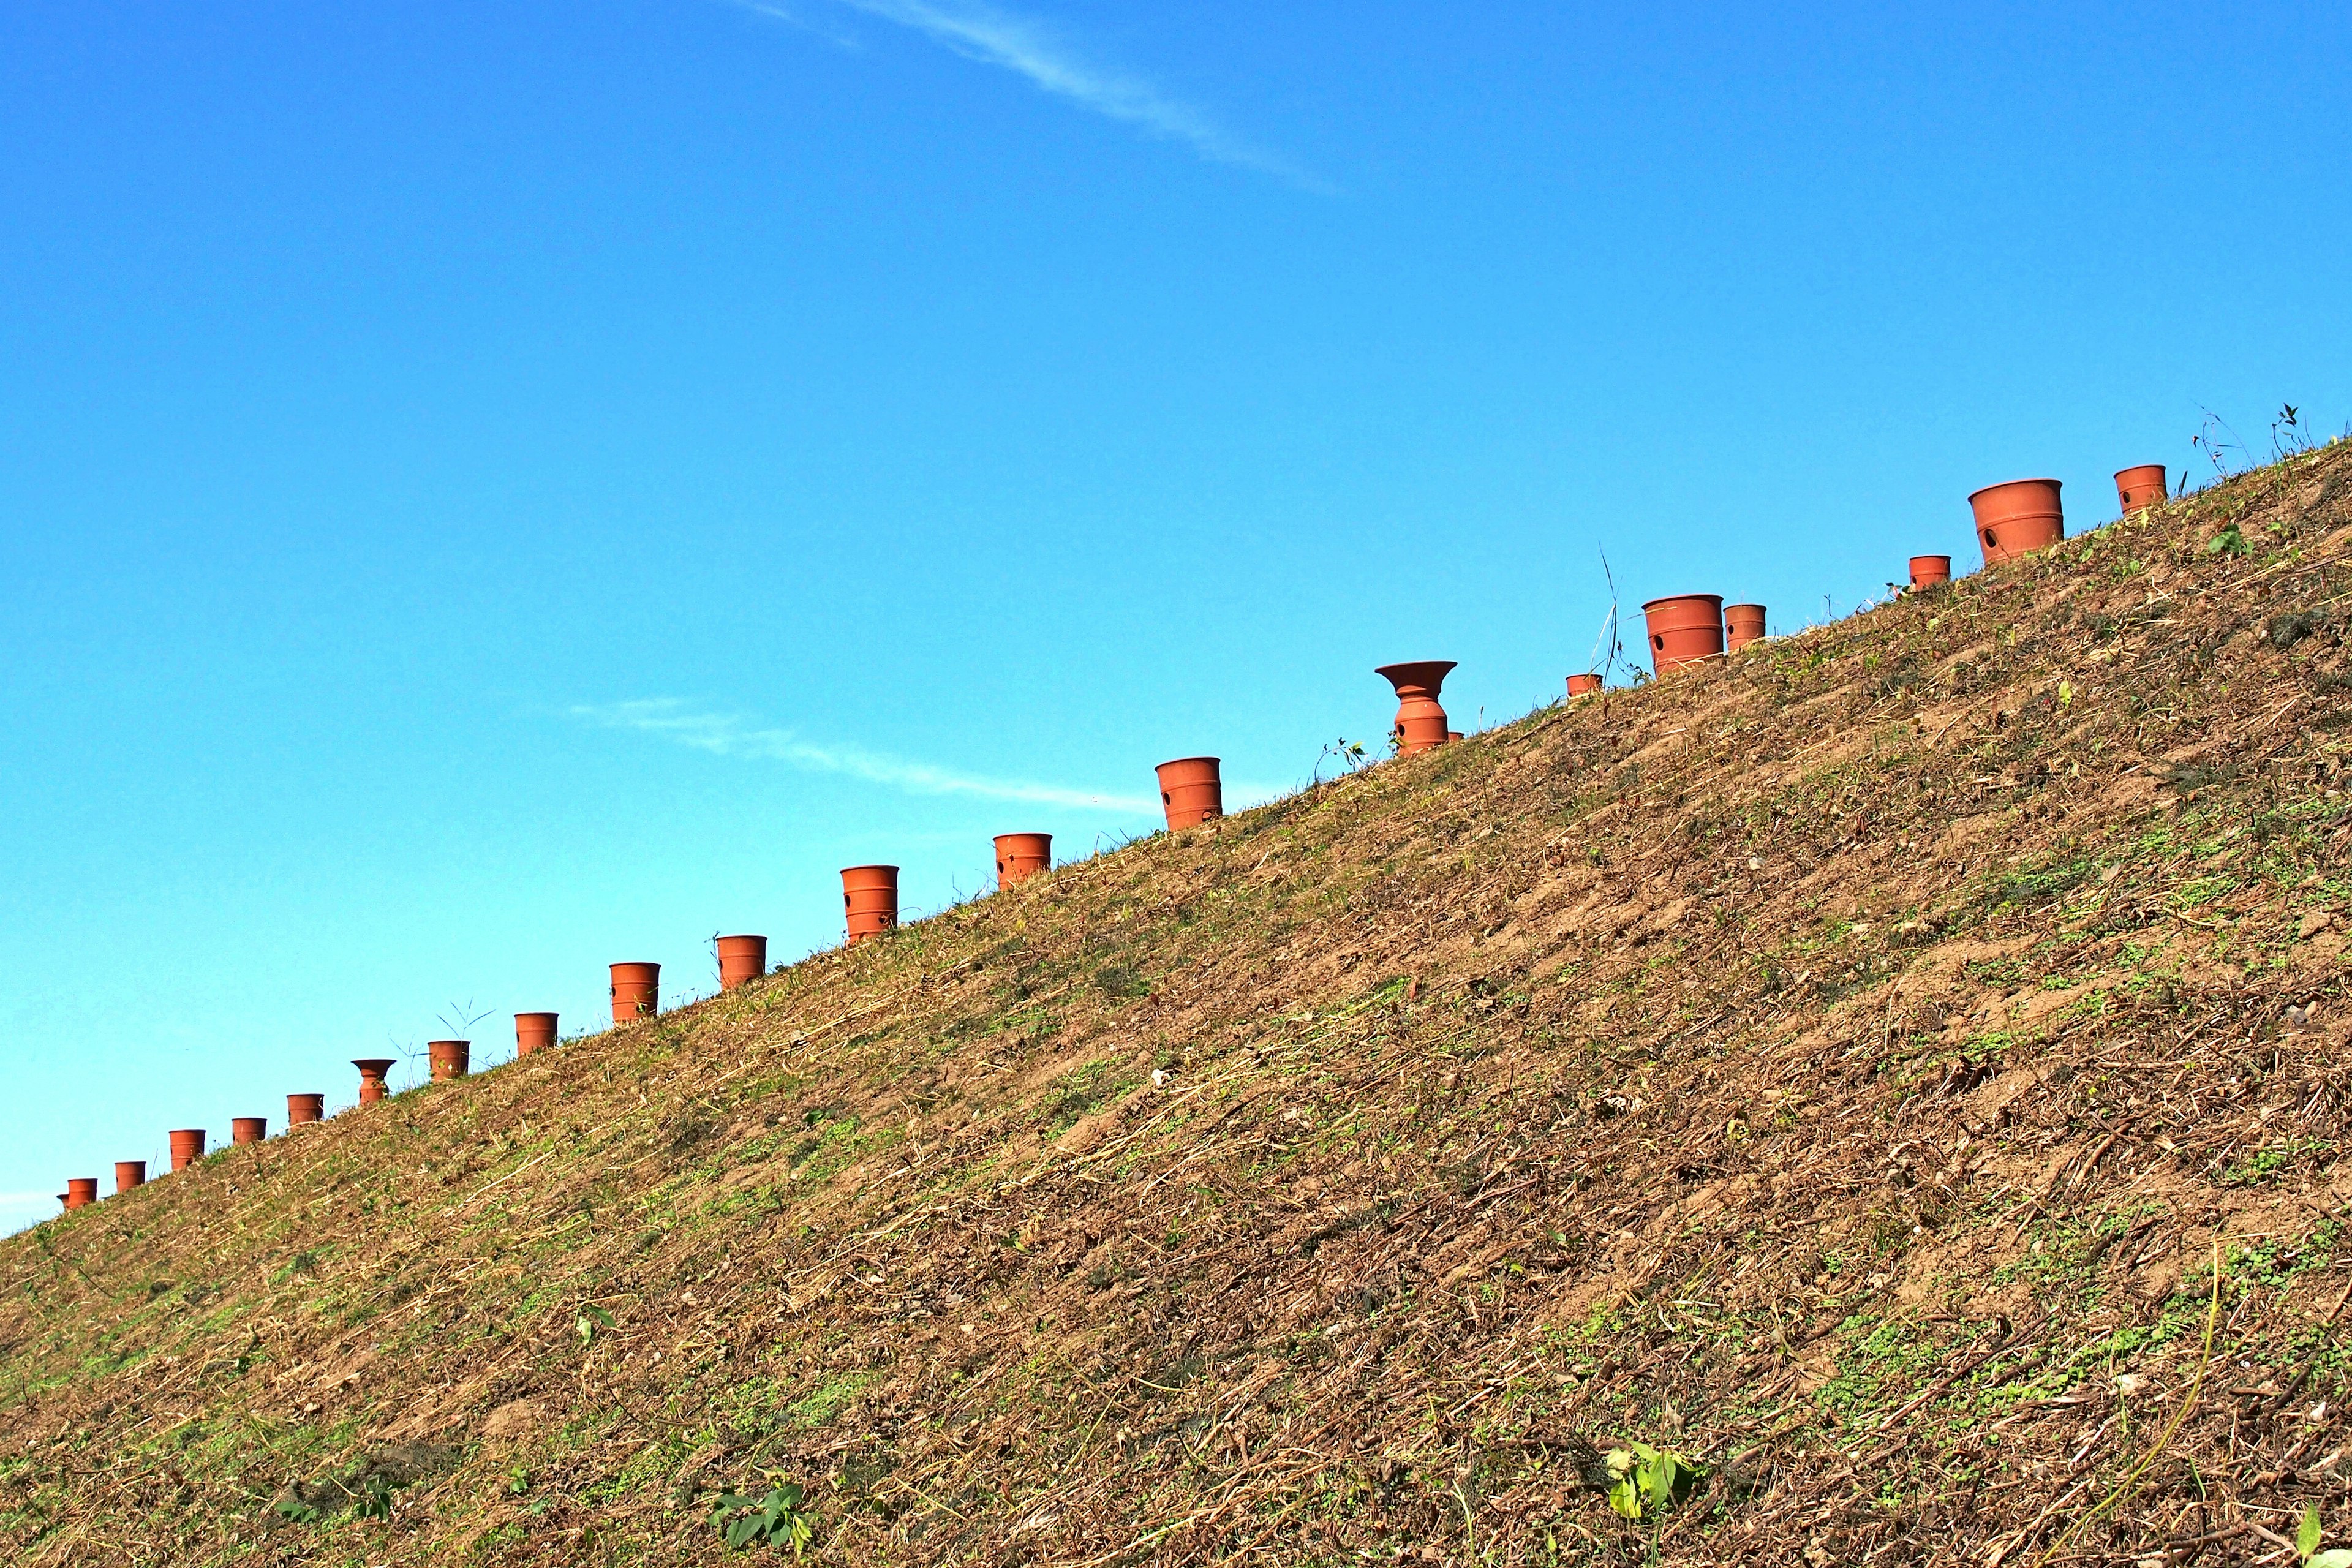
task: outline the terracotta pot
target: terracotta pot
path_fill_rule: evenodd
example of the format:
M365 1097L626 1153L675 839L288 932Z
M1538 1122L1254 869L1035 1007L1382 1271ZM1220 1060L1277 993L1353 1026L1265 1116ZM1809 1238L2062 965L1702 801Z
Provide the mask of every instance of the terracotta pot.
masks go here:
M556 1044L559 1015L553 1012L530 1012L515 1014L515 1028L518 1057L525 1057L538 1050L552 1047Z
M144 1184L146 1179L146 1163L142 1161L115 1162L115 1192L119 1195Z
M766 973L767 938L763 935L721 935L716 942L721 989L732 989Z
M1465 733L1457 731L1448 731L1446 738L1448 743L1462 742L1465 738Z
M1980 489L1969 497L1986 564L2048 548L2064 538L2059 479L2034 479L2011 481Z
M288 1110L287 1123L289 1127L315 1123L324 1120L324 1095L320 1093L289 1093L287 1098Z
M232 1119L232 1140L234 1147L263 1142L267 1136L266 1117L238 1117Z
M395 1058L359 1058L352 1062L361 1075L359 1102L362 1105L384 1100L389 1095L387 1079L389 1071L395 1064Z
M1592 673L1570 674L1567 679L1567 692L1571 699L1599 691L1603 684L1600 675Z
M470 1053L470 1042L464 1040L437 1040L427 1043L431 1080L436 1082L448 1081L467 1076Z
M1725 606L1722 614L1726 635L1726 652L1734 652L1752 642L1762 639L1766 634L1766 606L1759 605L1744 604Z
M655 1016L658 1011L659 963L640 962L611 964L610 995L614 1023L620 1024Z
M1721 595L1685 595L1664 597L1643 605L1655 671L1658 675L1724 654L1724 635Z
M1442 745L1450 738L1447 716L1437 700L1445 676L1456 666L1456 661L1434 660L1402 663L1379 668L1375 672L1391 682L1401 702L1391 733L1400 742L1398 749L1402 754L1413 754Z
M1193 757L1160 763L1156 770L1169 830L1172 832L1223 817L1220 761L1217 757Z
M843 881L847 942L852 944L888 931L897 926L898 918L898 868L895 866L872 865L844 868L840 874Z
M2136 466L2117 472L2115 477L2122 510L2126 513L2161 504L2168 498L2168 469L2164 464Z
M995 837L993 842L1000 890L1015 886L1051 866L1051 835L1041 833L1013 833Z
M172 1171L177 1173L204 1157L206 1134L204 1129L172 1130L168 1134Z
M1948 583L1951 579L1951 557L1948 555L1919 555L1910 558L1908 564L1910 589L1916 591L1936 584Z
M68 1178L66 1194L61 1195L64 1207L68 1210L89 1205L96 1202L98 1197L98 1182L96 1178Z

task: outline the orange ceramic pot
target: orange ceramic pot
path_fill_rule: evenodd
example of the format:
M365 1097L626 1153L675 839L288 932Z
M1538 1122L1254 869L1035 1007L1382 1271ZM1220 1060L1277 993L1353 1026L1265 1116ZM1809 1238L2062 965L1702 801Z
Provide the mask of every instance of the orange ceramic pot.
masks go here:
M1682 594L1644 603L1643 607L1655 672L1662 677L1670 670L1719 656L1725 651L1721 595Z
M389 1095L387 1079L389 1071L395 1063L394 1058L362 1058L353 1060L352 1064L361 1075L359 1100L362 1105L384 1100Z
M204 1157L206 1135L204 1129L172 1130L168 1134L172 1171L175 1173L182 1171Z
M2011 481L1980 489L1969 497L1986 564L2048 548L2063 539L2063 513L2060 498L2061 481L2046 478Z
M124 1161L115 1163L115 1192L119 1195L144 1184L146 1177L146 1163L142 1161Z
M1763 638L1766 634L1766 607L1760 605L1743 604L1726 606L1723 611L1727 652L1736 651L1750 643Z
M266 1117L238 1117L232 1119L232 1142L234 1146L257 1144L267 1140Z
M2118 472L2115 475L2121 509L2126 513L2161 504L2168 497L2168 469L2163 464L2136 466Z
M1051 866L1051 835L1043 833L1013 833L994 837L993 845L1000 890L1015 886Z
M324 1098L323 1093L289 1093L288 1098L288 1127L315 1123L323 1120Z
M1444 680L1457 661L1432 660L1402 663L1380 668L1374 672L1391 682L1401 702L1391 733L1398 741L1401 754L1413 754L1444 744L1451 738L1447 717L1438 700Z
M610 995L614 1023L620 1024L655 1016L658 1012L659 963L637 962L611 964Z
M68 1178L66 1194L62 1194L64 1207L68 1210L89 1205L97 1201L98 1182L96 1178Z
M717 955L722 989L732 989L766 973L767 938L763 935L732 935L717 937Z
M1601 678L1596 673L1580 673L1567 676L1567 693L1571 699L1599 691L1602 684Z
M556 1043L559 1015L553 1012L527 1012L514 1015L518 1058L525 1057L536 1051L551 1047Z
M851 944L887 932L898 924L898 866L871 865L846 868L842 871L847 942Z
M1223 816L1220 759L1213 757L1193 757L1160 763L1156 770L1169 830L1173 831L1217 819Z
M1915 591L1937 584L1947 583L1951 580L1951 557L1948 555L1920 555L1910 558L1908 564L1910 588Z

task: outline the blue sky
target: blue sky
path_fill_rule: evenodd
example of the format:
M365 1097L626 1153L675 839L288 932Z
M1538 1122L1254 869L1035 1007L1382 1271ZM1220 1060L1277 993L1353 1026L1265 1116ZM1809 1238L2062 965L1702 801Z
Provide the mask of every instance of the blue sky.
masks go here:
M0 1227L50 1213L65 1178L163 1153L165 1130L282 1110L289 1089L352 1098L352 1057L415 1050L461 1008L496 1058L520 1007L594 1022L612 960L660 960L671 996L712 987L711 933L759 930L785 958L838 939L838 867L896 860L915 910L984 888L994 832L1050 829L1064 858L1151 826L1152 763L1205 751L1255 795L1303 782L1331 738L1378 738L1394 708L1375 664L1454 658L1446 703L1465 728L1523 714L1583 665L1606 605L1604 547L1626 604L1675 591L1765 601L1780 630L1853 607L1930 549L1971 564L1966 493L2023 474L2062 477L2074 528L2113 515L2112 470L2147 460L2186 468L2209 409L2262 454L2283 401L2328 436L2352 418L2347 20L2326 7L1241 5L932 0L176 6L34 0L0 12L0 639L1 942L14 974L0 1016Z

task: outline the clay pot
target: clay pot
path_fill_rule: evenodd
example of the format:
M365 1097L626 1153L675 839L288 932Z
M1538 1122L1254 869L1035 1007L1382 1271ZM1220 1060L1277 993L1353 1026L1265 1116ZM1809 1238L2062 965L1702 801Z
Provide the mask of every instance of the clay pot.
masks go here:
M1951 557L1948 555L1919 555L1910 558L1908 565L1910 589L1916 591L1936 584L1948 583L1951 579Z
M1760 605L1744 604L1725 606L1722 613L1726 637L1726 652L1734 652L1752 642L1762 639L1766 634L1766 607Z
M1434 660L1401 663L1380 668L1374 672L1391 682L1401 703L1391 733L1398 741L1401 754L1415 754L1445 743L1449 737L1448 719L1438 700L1444 677L1456 666L1456 661Z
M238 1117L232 1119L232 1141L234 1146L257 1144L267 1140L266 1117Z
M530 1012L515 1014L515 1028L518 1057L525 1057L538 1050L551 1047L556 1043L559 1015L553 1012Z
M898 866L871 865L845 868L840 873L843 883L847 941L849 945L886 932L897 927L898 913Z
M315 1123L324 1120L324 1095L320 1093L289 1093L287 1097L288 1110L287 1122L289 1127Z
M1643 604L1654 669L1660 677L1677 668L1719 656L1725 651L1721 595L1685 595L1661 598Z
M115 1192L119 1195L142 1184L146 1179L146 1163L142 1161L124 1161L115 1163Z
M1018 885L1038 872L1049 868L1051 864L1051 835L1041 833L1013 833L995 837L993 842L1000 890Z
M66 1193L61 1195L64 1207L68 1211L95 1203L98 1197L98 1182L96 1178L68 1178Z
M1602 685L1601 677L1594 673L1580 673L1567 676L1567 692L1571 699L1599 691Z
M614 1023L620 1024L655 1016L658 1011L658 988L660 966L657 963L619 963L611 965L610 995Z
M1217 757L1193 757L1160 763L1156 772L1169 830L1172 832L1223 817L1220 761Z
M766 973L767 938L763 935L722 935L716 939L717 955L722 989L731 989Z
M171 1168L174 1173L182 1171L204 1157L206 1134L204 1129L172 1130L168 1135L170 1150Z
M362 1076L358 1100L362 1105L381 1101L389 1097L387 1075L395 1063L394 1058L359 1058L352 1062Z
M448 1081L467 1076L471 1042L464 1040L437 1040L427 1043L431 1080L436 1082Z
M1465 738L1465 733L1457 731L1448 731L1446 739L1449 743L1462 742Z
M1986 564L2048 548L2064 538L2059 479L2034 479L2011 481L1980 489L1969 497Z
M2126 513L2161 504L2168 497L2168 471L2165 465L2156 464L2137 466L2116 472L2115 478L2122 510Z

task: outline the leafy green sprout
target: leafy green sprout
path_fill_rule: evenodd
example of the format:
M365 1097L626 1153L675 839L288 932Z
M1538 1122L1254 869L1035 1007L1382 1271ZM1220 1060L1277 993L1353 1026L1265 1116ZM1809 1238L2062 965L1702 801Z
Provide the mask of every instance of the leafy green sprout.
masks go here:
M753 1545L790 1545L797 1561L814 1538L813 1510L805 1507L806 1496L803 1487L772 1474L770 1479L777 1483L758 1499L729 1489L719 1492L712 1501L709 1522L721 1532L729 1548L740 1549Z
M2296 1533L2295 1549L2300 1562L2307 1568L2352 1568L2352 1549L2334 1548L2321 1552L2322 1527L2317 1506L2311 1505L2306 1507Z
M1612 1510L1631 1521L1659 1516L1685 1501L1706 1479L1708 1470L1680 1455L1630 1439L1625 1446L1608 1450L1603 1460L1612 1481L1607 1497Z
M601 1307L591 1304L584 1307L576 1320L576 1330L583 1346L592 1345L599 1329L610 1329L615 1326L616 1320L610 1312Z

